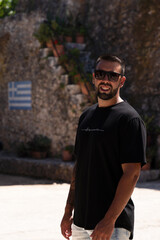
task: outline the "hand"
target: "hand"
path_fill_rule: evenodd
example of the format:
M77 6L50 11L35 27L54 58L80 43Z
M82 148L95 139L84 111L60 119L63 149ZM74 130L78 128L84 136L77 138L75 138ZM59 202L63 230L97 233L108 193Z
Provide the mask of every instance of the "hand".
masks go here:
M72 221L73 221L71 216L70 216L66 214L64 214L64 215L61 222L61 232L63 236L67 239L69 239L69 238L72 234L71 229Z
M106 221L105 217L104 219L101 220L96 226L90 237L93 239L91 240L110 240L111 237L114 229L114 223L111 221Z

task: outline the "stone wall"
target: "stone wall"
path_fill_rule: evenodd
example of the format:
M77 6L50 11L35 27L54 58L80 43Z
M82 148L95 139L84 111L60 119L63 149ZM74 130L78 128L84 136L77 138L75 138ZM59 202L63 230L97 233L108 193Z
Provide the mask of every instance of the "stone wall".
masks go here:
M95 59L100 55L106 53L111 53L122 57L126 62L126 73L127 81L122 90L122 97L126 99L142 114L155 115L157 124L160 124L160 72L159 68L160 58L160 44L159 39L160 31L159 16L160 2L156 0L147 1L145 0L126 0L122 1L118 0L103 0L99 1L93 0L86 1L82 0L59 0L55 1L47 0L45 1L41 0L33 1L25 0L20 0L15 17L10 17L0 21L0 33L2 50L0 58L1 68L0 74L1 94L0 109L1 117L1 138L5 136L5 142L12 145L12 142L30 138L33 133L41 133L46 134L52 138L54 151L58 150L67 142L72 143L74 140L78 117L80 115L82 102L85 101L79 91L74 89L75 95L71 96L69 91L70 86L63 89L59 88L64 80L67 85L67 77L56 76L54 72L62 70L56 70L51 67L53 61L49 59L41 59L39 53L39 44L32 34L46 15L53 16L57 15L65 17L70 10L75 18L80 13L82 23L88 27L87 48L92 54L92 58ZM32 80L33 107L31 111L11 111L8 110L7 95L7 83L14 80Z
M123 95L132 105L136 107L139 112L144 113L148 112L155 115L159 124L160 124L160 73L159 69L160 57L159 50L160 44L159 40L160 30L160 24L158 19L160 6L160 2L153 0L150 1L142 0L135 1L135 0L130 1L126 0L122 1L112 0L114 1L104 0L100 1L92 0L85 4L84 18L90 27L89 29L90 41L87 48L97 57L99 54L110 53L117 55L123 58L126 62L127 67L126 70L127 81L123 89Z
M57 65L57 58L44 56L46 49L41 50L39 43L33 36L33 34L36 28L44 18L43 15L36 12L28 15L22 13L14 17L7 18L1 21L0 42L2 51L0 55L1 68L0 75L0 140L4 143L4 149L15 150L15 146L20 142L30 140L34 134L42 134L47 136L52 139L52 153L55 154L60 153L61 150L65 145L74 143L78 119L82 111L82 105L85 105L86 99L84 95L82 95L79 85L68 84L68 76L64 74L63 68L59 65ZM8 105L8 82L12 81L31 81L32 85L32 110L9 110Z

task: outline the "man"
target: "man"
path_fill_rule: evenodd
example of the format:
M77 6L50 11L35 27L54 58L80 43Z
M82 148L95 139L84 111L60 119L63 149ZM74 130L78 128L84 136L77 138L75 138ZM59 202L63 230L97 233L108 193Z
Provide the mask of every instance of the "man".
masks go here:
M98 58L93 76L93 81L98 99L98 103L87 109L80 117L77 133L75 149L76 162L74 170L64 215L61 224L61 230L63 235L67 240L72 235L73 240L83 239L102 240L125 240L132 239L133 235L134 215L134 206L130 197L133 191L140 174L141 166L145 165L145 155L146 133L144 124L137 112L126 102L120 97L120 89L124 84L126 79L124 75L125 67L123 62L118 57L105 55ZM72 212L74 208L73 225L72 222Z

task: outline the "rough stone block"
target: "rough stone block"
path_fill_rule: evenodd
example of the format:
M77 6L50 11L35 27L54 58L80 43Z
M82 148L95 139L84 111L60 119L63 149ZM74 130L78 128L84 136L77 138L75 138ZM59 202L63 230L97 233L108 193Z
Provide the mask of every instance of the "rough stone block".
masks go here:
M40 58L44 58L48 56L51 51L49 48L42 48L44 49L40 49L39 52Z
M66 163L61 161L61 159L40 159L40 160L24 158L8 157L0 157L0 172L3 173L10 174L27 176L44 178L63 181L66 182L70 182L74 164L75 163L71 162Z
M58 64L58 57L54 57L50 56L52 57L48 57L48 63L50 67L53 67Z
M68 91L69 95L75 95L80 93L81 91L80 86L75 84L70 84L66 86L66 90Z
M85 96L82 94L77 94L72 96L71 95L71 100L74 104L79 105L84 102L84 100Z
M64 71L63 67L59 65L58 67L54 68L54 71L57 76L59 76L63 74L64 74L65 71Z
M152 181L156 180L160 178L160 170L144 170L146 171L141 171L141 173L138 181L141 182Z
M68 83L68 78L69 78L67 74L63 74L65 75L61 75L61 83L63 83L65 85L69 84Z

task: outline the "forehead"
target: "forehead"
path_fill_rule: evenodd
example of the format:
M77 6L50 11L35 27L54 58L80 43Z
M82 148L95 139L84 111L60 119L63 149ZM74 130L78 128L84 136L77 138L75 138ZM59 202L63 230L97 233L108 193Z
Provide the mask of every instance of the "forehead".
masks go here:
M96 68L97 70L99 69L107 71L114 71L120 73L121 73L121 66L118 62L114 62L103 60L102 60L97 64Z

